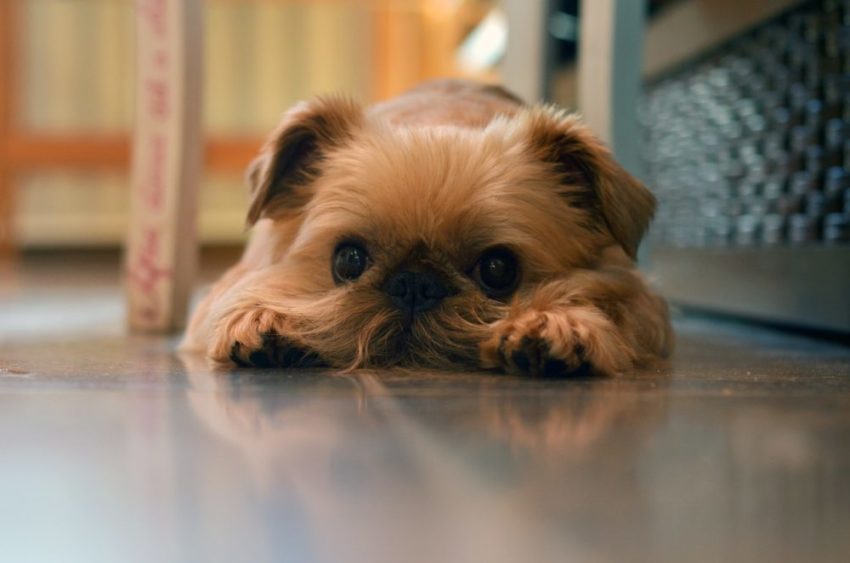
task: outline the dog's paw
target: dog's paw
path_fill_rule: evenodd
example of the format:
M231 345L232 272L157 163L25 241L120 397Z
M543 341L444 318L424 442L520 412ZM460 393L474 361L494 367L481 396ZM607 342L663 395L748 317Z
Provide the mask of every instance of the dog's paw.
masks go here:
M321 359L315 352L305 349L288 336L292 331L286 318L272 311L258 308L249 310L235 312L223 319L217 329L214 340L209 349L209 356L215 362L221 365L235 365L241 367L257 367L261 368L276 367L316 367L323 365Z
M600 311L587 307L578 307L570 309L553 311L529 310L493 323L491 337L481 345L481 357L484 368L501 368L508 372L526 375L549 377L578 376L594 373L611 375L629 367L632 363L632 354L610 320Z

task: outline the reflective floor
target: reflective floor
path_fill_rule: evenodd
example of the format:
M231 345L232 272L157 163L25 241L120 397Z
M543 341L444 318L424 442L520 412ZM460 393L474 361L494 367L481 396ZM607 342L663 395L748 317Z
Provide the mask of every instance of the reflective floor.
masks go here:
M199 358L174 355L175 339L125 336L117 279L68 269L59 277L47 267L4 277L0 295L0 559L7 561L351 561L355 562L722 561L850 561L850 348L737 324L688 318L678 319L679 348L672 365L661 371L633 373L617 379L538 381L483 374L377 372L343 376L322 372L210 372Z

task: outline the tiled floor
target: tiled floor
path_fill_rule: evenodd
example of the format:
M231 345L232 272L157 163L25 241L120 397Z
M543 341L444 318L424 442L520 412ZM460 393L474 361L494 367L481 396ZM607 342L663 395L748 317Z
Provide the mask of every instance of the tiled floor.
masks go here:
M850 348L742 325L695 319L678 319L679 348L669 369L598 380L535 381L489 375L379 372L344 376L314 372L210 372L198 358L175 356L173 339L124 334L121 295L114 271L51 260L32 263L22 272L5 272L0 289L0 560L108 561L137 560L426 562L611 561L848 561L850 551Z

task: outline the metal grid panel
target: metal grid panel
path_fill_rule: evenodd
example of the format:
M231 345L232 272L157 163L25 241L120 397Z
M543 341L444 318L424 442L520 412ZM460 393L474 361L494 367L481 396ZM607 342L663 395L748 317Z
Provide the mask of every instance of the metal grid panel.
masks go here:
M847 243L850 238L850 142L846 141L850 119L850 1L824 0L808 2L736 39L649 87L642 114L648 137L646 157L650 183L656 188L661 203L653 236L657 244L683 247L776 245L807 243Z

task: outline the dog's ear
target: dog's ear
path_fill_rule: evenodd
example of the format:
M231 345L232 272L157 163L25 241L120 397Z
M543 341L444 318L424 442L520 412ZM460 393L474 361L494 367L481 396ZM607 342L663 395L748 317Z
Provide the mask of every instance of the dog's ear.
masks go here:
M588 207L599 213L616 241L633 258L655 211L655 198L647 188L617 163L606 146L590 132L577 116L549 107L539 107L530 109L528 126L529 146L534 156L552 164L561 176L563 193L574 205Z
M363 119L362 107L346 98L326 97L307 102L301 102L288 111L265 145L260 155L250 165L247 172L247 180L250 190L250 203L247 219L248 225L253 225L262 217L276 217L301 209L312 197L311 183L320 172L320 164L328 150L340 146L349 140Z

